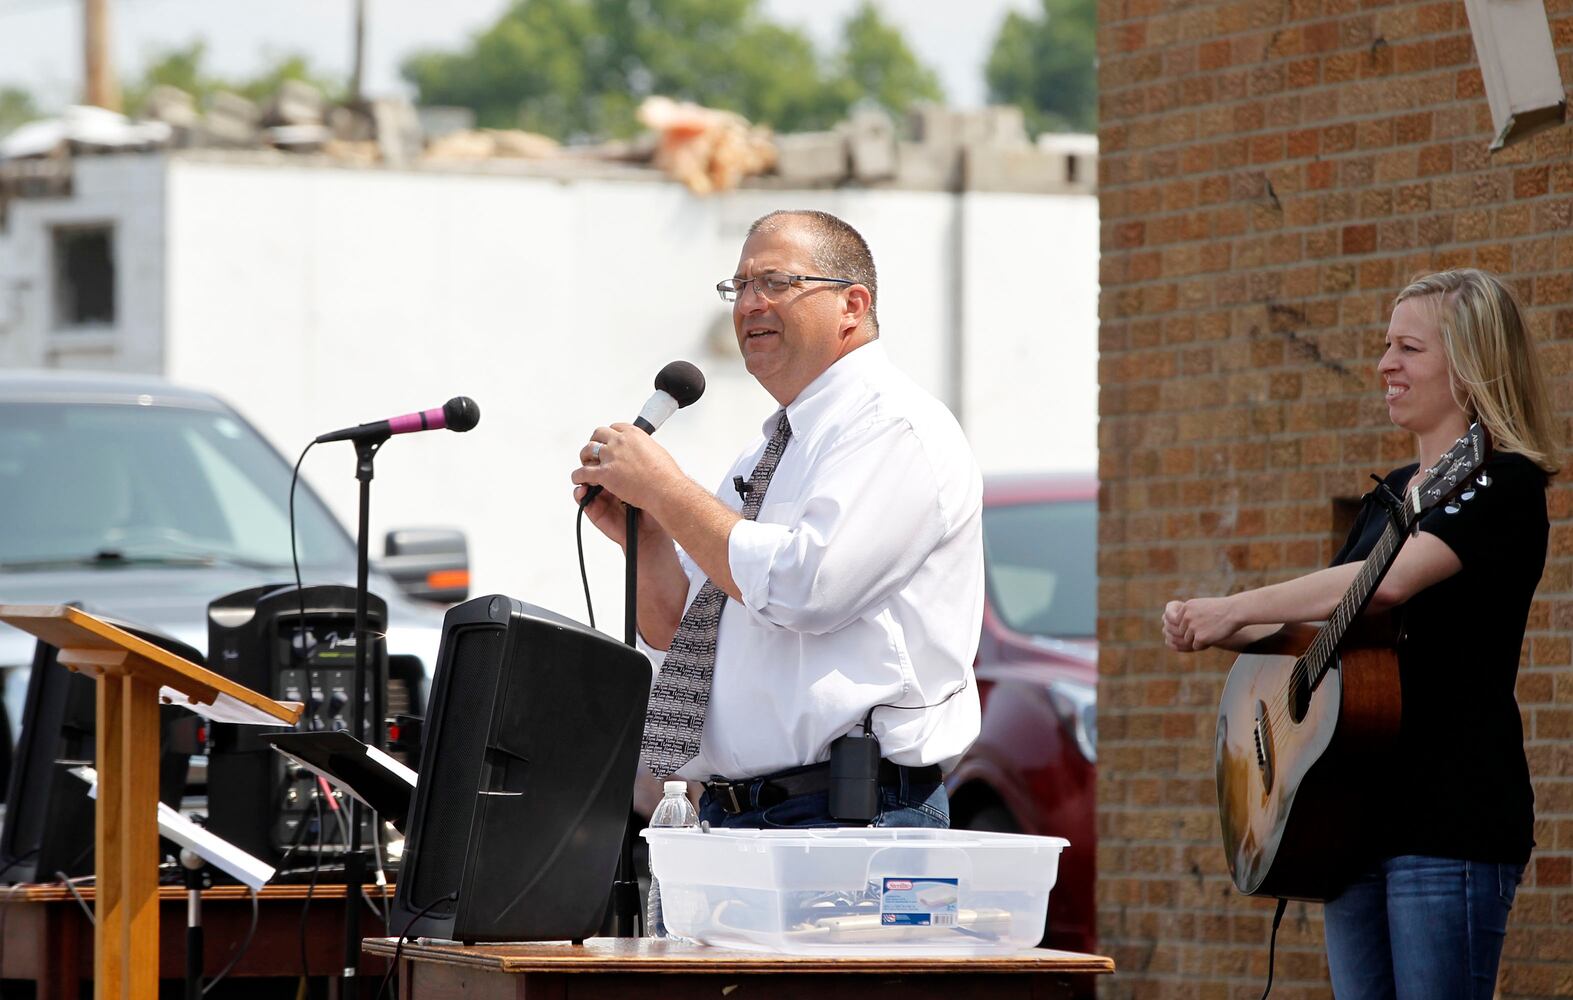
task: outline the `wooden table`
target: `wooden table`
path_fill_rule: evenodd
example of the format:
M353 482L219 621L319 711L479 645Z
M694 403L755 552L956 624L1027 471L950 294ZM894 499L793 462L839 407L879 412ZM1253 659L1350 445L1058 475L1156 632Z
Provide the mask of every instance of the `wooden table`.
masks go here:
M62 884L0 886L0 978L36 981L38 1000L79 1000L81 984L93 978L93 929L79 903ZM300 977L302 968L300 925L310 885L265 886L258 895L258 931L230 977ZM251 922L250 892L243 886L223 885L204 890L202 912L205 942L205 975L210 978L220 972L243 942ZM312 892L306 930L306 969L309 976L339 976L343 966L345 886L319 884ZM158 888L160 915L158 978L181 980L185 976L186 890L178 885ZM380 958L362 958L361 977L378 986L388 963ZM361 914L361 926L371 933L385 933L382 923L368 910ZM96 902L92 885L78 887L89 906ZM365 891L382 905L374 886Z
M731 951L662 940L598 938L577 946L565 942L476 945L406 942L399 957L400 1000L440 1000L461 997L471 1000L639 1000L726 997L730 1000L824 1000L898 998L902 1000L958 1000L972 996L994 1000L1046 1000L1087 995L1094 975L1114 973L1112 958L1040 949L1000 957L803 957ZM365 940L365 953L392 959L397 941L388 937Z

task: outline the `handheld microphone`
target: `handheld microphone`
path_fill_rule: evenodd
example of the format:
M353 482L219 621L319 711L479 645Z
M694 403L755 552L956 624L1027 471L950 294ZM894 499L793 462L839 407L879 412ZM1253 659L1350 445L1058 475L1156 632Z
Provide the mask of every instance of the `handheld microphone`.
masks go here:
M654 381L655 391L632 423L651 435L677 410L690 405L701 397L705 388L705 378L696 366L688 362L679 360L669 363L660 370ZM603 491L601 485L591 485L580 503L581 508L587 505Z
M457 432L469 431L478 424L480 414L477 404L468 397L460 396L449 400L441 407L426 410L325 433L315 438L314 443L325 443L343 440L360 441L380 439L393 435L445 428Z

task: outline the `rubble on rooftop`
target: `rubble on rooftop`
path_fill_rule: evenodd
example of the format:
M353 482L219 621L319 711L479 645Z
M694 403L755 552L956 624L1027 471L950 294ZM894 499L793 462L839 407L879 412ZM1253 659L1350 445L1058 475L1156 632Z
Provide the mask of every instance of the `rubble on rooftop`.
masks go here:
M261 105L233 93L217 93L201 109L190 94L164 85L149 93L140 122L99 108L72 107L56 118L27 124L0 139L0 197L60 193L58 177L73 155L156 149L276 150L283 154L311 154L350 166L434 167L527 162L574 171L596 163L608 169L659 171L703 195L745 185L781 188L883 186L927 190L1091 193L1096 178L1096 137L1042 135L1036 144L1028 138L1020 110L1009 106L963 111L931 104L915 105L901 128L880 108L857 109L847 120L826 131L778 135L733 113L652 96L639 109L639 121L650 131L636 140L567 147L548 137L521 130L475 129L473 113L461 108L416 108L403 99L379 99L354 107L333 104L311 85L287 80Z

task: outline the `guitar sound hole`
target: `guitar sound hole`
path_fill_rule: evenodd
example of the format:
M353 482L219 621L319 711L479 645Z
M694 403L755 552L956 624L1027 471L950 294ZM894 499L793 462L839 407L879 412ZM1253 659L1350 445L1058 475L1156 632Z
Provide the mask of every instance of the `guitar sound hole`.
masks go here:
M1297 669L1293 671L1291 688L1288 694L1289 710L1290 717L1293 723L1298 724L1302 721L1308 711L1311 694L1311 690L1306 670L1300 669L1297 664Z

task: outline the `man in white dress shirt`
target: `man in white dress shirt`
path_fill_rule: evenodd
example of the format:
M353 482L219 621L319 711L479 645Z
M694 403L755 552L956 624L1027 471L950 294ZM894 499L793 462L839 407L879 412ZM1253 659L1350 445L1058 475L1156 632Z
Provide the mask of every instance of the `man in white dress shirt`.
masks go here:
M586 511L601 532L624 543L623 500L640 508L638 623L642 639L666 659L654 687L644 749L653 771L706 783L700 815L716 826L842 826L828 809L831 742L868 731L879 741L877 826L947 826L949 813L941 774L964 753L979 733L979 703L972 671L982 614L981 476L960 427L947 409L893 367L878 339L875 269L867 245L854 228L824 212L767 214L751 226L733 278L720 282L748 370L780 405L740 456L717 495L689 479L654 438L628 423L596 428L572 477L581 499L589 483L604 487Z

